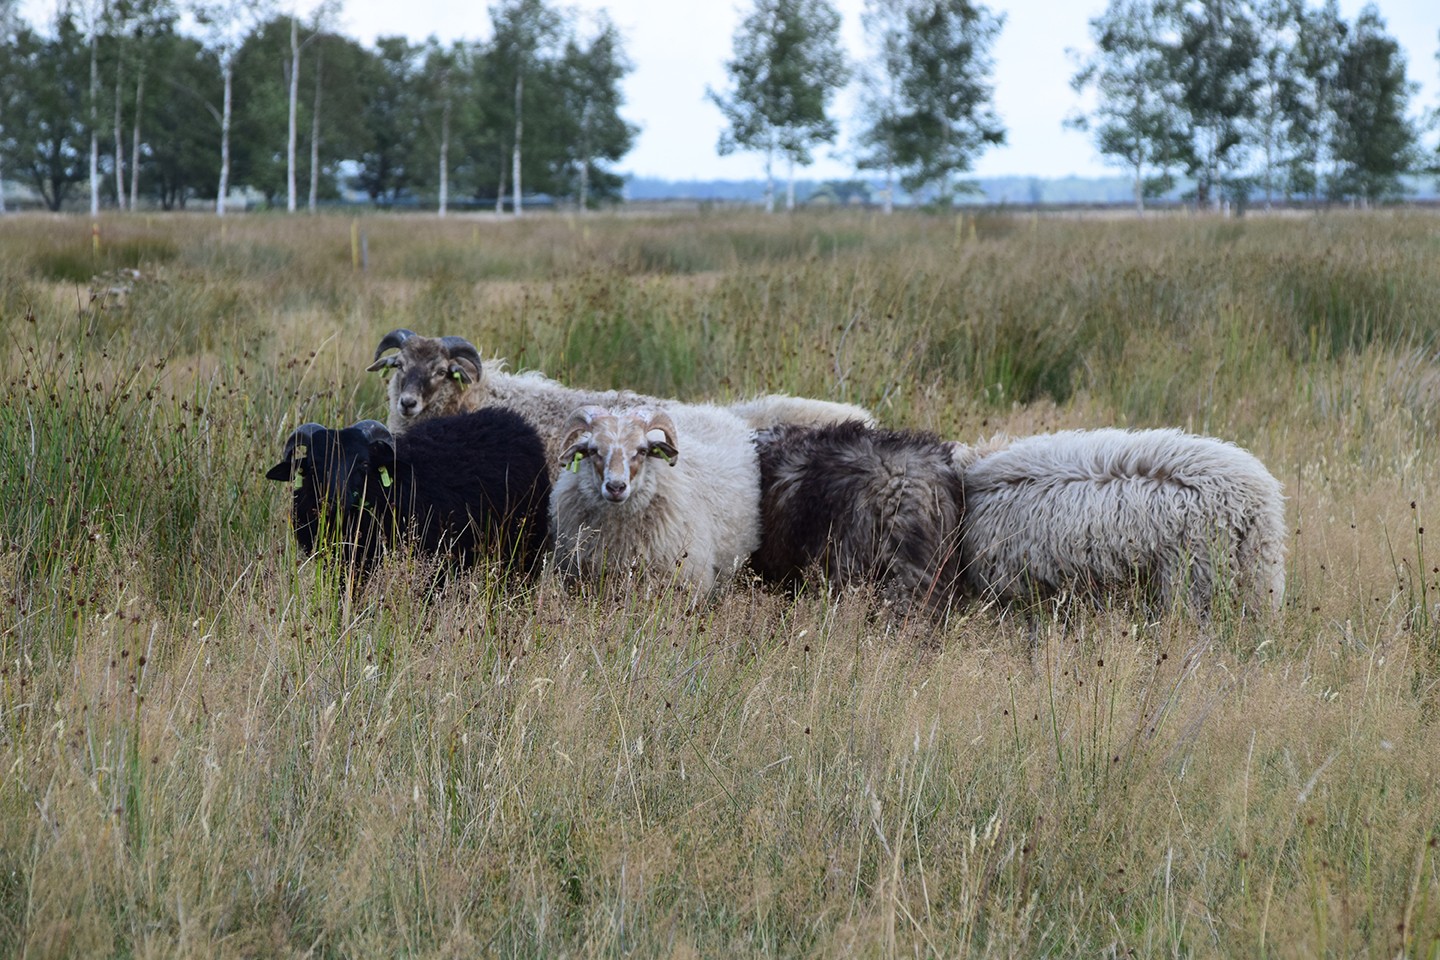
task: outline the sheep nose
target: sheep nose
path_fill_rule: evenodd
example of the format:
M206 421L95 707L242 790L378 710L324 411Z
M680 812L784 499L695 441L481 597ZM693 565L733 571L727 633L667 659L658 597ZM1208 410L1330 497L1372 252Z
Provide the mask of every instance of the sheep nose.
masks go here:
M408 414L413 412L418 403L418 398L411 396L401 397L399 402L402 411Z
M611 479L607 479L604 484L605 492L611 499L619 499L625 494L627 487L627 483L625 480Z

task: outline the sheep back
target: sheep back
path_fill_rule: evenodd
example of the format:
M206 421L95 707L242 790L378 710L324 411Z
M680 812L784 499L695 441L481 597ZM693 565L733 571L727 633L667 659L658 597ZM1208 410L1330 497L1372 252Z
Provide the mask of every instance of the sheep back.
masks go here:
M977 457L964 470L965 516L961 534L968 588L1006 601L1074 590L1094 595L1138 584L1164 605L1183 599L1199 612L1207 611L1218 590L1229 585L1246 604L1277 608L1283 597L1285 533L1282 486L1253 455L1231 443L1169 429L1133 431L1104 429L1025 437Z
M488 408L474 412L423 420L411 426L396 444L395 481L391 494L396 514L427 552L445 552L467 563L484 556L497 556L524 569L533 569L544 556L548 543L548 508L550 488L544 445L537 431L519 414L503 408Z
M948 603L959 581L958 531L964 490L960 474L950 462L950 448L932 434L869 428L859 421L821 427L784 426L760 433L757 446L761 473L761 542L751 561L761 578L781 584L798 584L817 568L824 581L837 588L864 581L879 584L894 601L940 608Z

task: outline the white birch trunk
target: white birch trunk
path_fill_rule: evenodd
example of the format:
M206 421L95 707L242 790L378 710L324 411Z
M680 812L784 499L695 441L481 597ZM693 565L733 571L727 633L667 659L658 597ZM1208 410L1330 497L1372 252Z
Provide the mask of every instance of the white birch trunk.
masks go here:
M140 165L139 160L141 141L141 123L145 78L145 67L142 59L136 82L136 100L132 131L131 171L129 207L132 211L137 208Z
M122 96L123 58L117 57L114 103L114 171L117 209L124 210L126 206L126 198L124 178L124 157L122 131Z
M310 175L308 208L311 213L316 211L318 203L320 126L321 82L322 59L317 48L315 68L316 80L312 120L310 159Z
M772 170L774 145L773 136L767 147L765 161L766 185L764 199L766 213L773 213L775 208L774 197L774 188Z
M521 190L521 171L523 120L522 108L523 90L523 72L517 72L515 98L515 110L516 114L512 180L513 214L517 218L522 215Z
M795 207L795 187L794 160L791 156L788 160L788 176L786 202L786 208L787 212L793 212Z
M98 74L98 24L92 22L90 41L90 102L89 109L90 131L89 172L90 196L90 212L92 217L99 214L99 182L98 107L99 79Z
M223 105L221 125L221 165L216 204L216 216L225 216L230 172L230 132L232 113L233 55L227 52L223 57L222 71L223 77Z
M442 218L446 216L448 207L448 156L450 128L451 103L448 96L442 106L442 125L439 155L439 183L438 216Z
M298 80L300 61L300 48L298 36L298 18L292 14L290 39L291 59L289 83L289 107L287 153L287 211L293 213L297 208L296 156L298 135L297 128L298 106Z

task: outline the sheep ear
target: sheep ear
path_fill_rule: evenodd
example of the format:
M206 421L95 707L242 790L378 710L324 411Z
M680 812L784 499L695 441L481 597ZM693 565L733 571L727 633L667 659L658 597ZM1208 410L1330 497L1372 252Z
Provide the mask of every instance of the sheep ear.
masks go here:
M367 372L374 372L394 368L399 366L401 359L399 353L378 359L366 367Z
M286 458L268 470L265 475L267 479L284 482L292 479L292 467L290 458Z
M646 438L649 445L648 456L663 459L669 466L674 466L678 457L678 449L665 438L663 431L653 429L647 432Z

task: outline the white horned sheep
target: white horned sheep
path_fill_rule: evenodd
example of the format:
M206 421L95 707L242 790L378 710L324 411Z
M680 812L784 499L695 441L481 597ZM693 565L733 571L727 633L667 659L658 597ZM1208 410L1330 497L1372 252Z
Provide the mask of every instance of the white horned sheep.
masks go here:
M1069 431L993 442L977 448L952 443L953 460L964 475L964 514L960 536L967 590L1003 601L1041 597L1068 591L1098 597L1136 585L1165 609L1178 600L1203 618L1219 596L1238 598L1245 610L1278 609L1285 590L1285 533L1283 488L1256 457L1232 443L1170 429L1130 430L1106 429Z
M759 472L752 430L734 414L714 406L682 404L669 408L608 409L590 404L574 410L562 433L564 467L552 490L551 509L557 564L565 576L590 580L623 575L633 569L673 575L702 592L731 577L759 545Z
M963 496L961 472L952 464L950 446L928 433L876 429L856 421L818 427L780 426L758 434L757 445L761 474L761 541L751 564L762 580L794 586L813 573L834 588L873 582L902 613L919 608L938 614L949 606L959 585L961 561L958 545Z
M592 391L573 388L536 372L508 373L501 360L482 361L474 345L459 337L426 338L404 328L387 333L377 348L370 371L389 371L387 427L396 435L423 419L494 406L506 406L523 415L546 440L554 480L560 467L561 428L574 409L588 405L617 409L645 406L677 407L678 403L625 390ZM755 429L786 422L813 424L859 419L873 423L871 413L856 405L771 393L738 403L728 408Z

